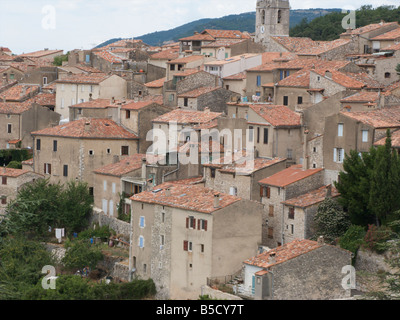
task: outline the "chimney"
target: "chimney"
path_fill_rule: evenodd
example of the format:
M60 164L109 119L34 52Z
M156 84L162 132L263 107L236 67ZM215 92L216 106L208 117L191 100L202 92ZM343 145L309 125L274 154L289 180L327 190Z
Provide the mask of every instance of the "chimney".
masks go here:
M147 174L146 169L147 169L146 164L146 158L144 158L146 157L142 158L142 172L141 177L142 179L146 179Z
M272 253L269 255L269 259L268 263L271 264L275 264L276 262L276 253Z
M325 73L325 77L328 77L326 78L332 79L332 73L328 70L326 70Z
M331 184L327 186L326 189L326 198L331 198L332 196L332 186Z
M220 194L215 194L214 197L214 208L218 208L220 205Z
M92 95L92 93L90 93L89 96L89 101L92 101L93 100Z
M205 107L204 110L205 113L210 113L210 108L209 107Z
M318 244L320 245L324 245L325 244L324 237L323 236L319 236L318 240L317 241Z
M115 99L113 96L110 101L111 104L114 104L115 103Z
M89 131L90 129L90 121L88 120L85 121L85 125L84 129L85 131Z
M172 196L171 195L171 191L170 187L169 187L165 189L165 195L168 197Z
M121 160L120 159L118 155L114 155L113 158L113 164L117 163Z

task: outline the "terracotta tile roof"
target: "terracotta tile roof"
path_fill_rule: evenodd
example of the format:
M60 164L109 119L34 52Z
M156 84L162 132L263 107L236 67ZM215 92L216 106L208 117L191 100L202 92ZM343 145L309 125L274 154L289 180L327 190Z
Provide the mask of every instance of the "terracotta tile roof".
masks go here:
M400 88L400 81L396 81L398 82L393 83L385 88L383 94L387 96L392 94L393 92L394 91Z
M381 84L366 73L361 72L359 73L355 73L343 72L327 68L323 69L317 69L311 70L322 76L325 76L327 71L331 72L332 76L332 81L333 81L343 86L348 89L354 89L358 90L364 88L364 87L369 88L384 88Z
M51 55L57 53L63 54L63 50L41 50L35 52L27 53L19 55L19 57L37 58L46 57L44 56Z
M4 168L0 168L0 176L10 177L13 178L18 177L26 173L30 172L30 171L22 169L16 169L8 168L2 167Z
M30 134L41 136L56 136L72 138L93 139L139 139L136 135L128 131L110 119L94 119L84 118L79 120L73 121L62 125L33 132Z
M189 56L188 56L172 60L167 62L167 64L184 64L196 61L203 60L204 58L204 56L202 55L191 55Z
M218 120L217 118L211 121L198 124L193 126L192 129L195 130L204 130L208 129L217 128L218 126Z
M4 61L7 62L15 60L16 57L14 56L10 56L6 54L0 54L0 61Z
M370 111L362 112L341 112L340 114L353 119L369 125L377 129L390 128L400 128L400 106L395 106L393 107L387 107L380 109Z
M184 70L174 73L174 77L185 77L198 73L203 71L196 68L185 68Z
M54 81L57 83L68 83L89 84L98 84L109 78L112 75L108 75L103 73L94 73L92 74L86 74L88 75L82 74L73 75L63 78L65 79L61 79Z
M102 50L104 51L92 52L97 56L98 56L107 61L111 63L118 64L122 64L124 60L119 57L106 50Z
M236 173L242 175L250 175L255 172L260 170L285 161L287 160L283 158L275 158L271 159L263 158L255 158L254 160L250 158L249 159L244 156L243 157L234 161L230 164L222 164L227 159L224 157L222 157L213 161L213 163L209 164L204 164L204 166L209 167L218 168L219 171L223 173Z
M312 251L322 246L322 245L315 241L307 240L301 240L297 239L271 250L262 253L243 262L246 264L256 266L262 268L268 268L290 260ZM272 256L274 256L274 260L272 262L270 258Z
M40 93L30 100L42 106L55 106L56 102L56 94L54 93Z
M290 37L278 36L274 36L270 38L272 39L285 48L290 52L296 52L301 51L305 48L314 47L316 46L316 42L311 39L312 38L302 37Z
M110 107L116 107L116 105L113 105L110 100L111 99L93 99L95 100L88 101L71 106L71 108L85 109L102 109Z
M22 162L23 165L33 165L33 158L23 161Z
M340 101L340 102L345 103L359 103L376 102L379 98L379 92L372 92L367 91L363 92L359 92L355 94L345 98Z
M185 153L189 154L189 153L192 147L196 148L197 152L202 153L210 153L214 151L212 150L218 150L216 151L220 153L224 152L224 146L220 143L213 140L212 141L206 142L200 141L202 142L188 142L179 147L178 146L179 153Z
M135 195L130 198L133 201L162 205L187 210L205 213L212 213L228 206L241 200L241 198L218 192L217 191L200 186L194 185L187 185L168 182L155 187L153 191L146 191ZM220 195L219 206L214 209L214 196ZM170 195L166 194L166 189L170 188Z
M392 147L395 148L400 148L400 130L397 130L391 133ZM383 138L374 143L374 146L381 146L385 145L386 139L386 137Z
M175 60L179 58L179 51L175 50L170 50L170 49L168 50L164 50L162 51L151 55L149 59L152 60Z
M328 41L321 41L317 42L315 46L311 47L306 47L296 52L299 56L304 55L319 55L347 44L351 43L351 40L347 39L336 39L338 40Z
M331 185L327 185L299 196L282 202L282 204L289 206L304 208L317 204L325 200L327 196L327 189L331 187L331 197L334 198L339 196L340 195L336 188L335 188Z
M21 101L27 99L27 98L36 94L39 92L40 86L38 85L34 85L18 84L5 91L0 94L0 100L4 99L11 102L14 101Z
M245 54L234 56L227 58L223 60L218 60L210 61L203 64L206 66L213 66L224 65L239 61L243 58L246 59L258 56L261 56L261 54L253 53L245 53Z
M163 100L162 96L158 96L160 97L155 97L151 99L147 99L142 101L129 101L120 108L123 110L138 110L153 104L155 103L156 104L163 105Z
M269 185L279 187L285 187L296 182L309 177L317 173L322 171L323 169L319 168L315 169L310 169L304 170L301 165L294 165L273 175L259 181L260 185Z
M278 82L278 86L283 87L295 87L308 88L310 85L310 69L304 69L302 70L295 72L297 73L292 74Z
M196 98L204 94L209 93L222 88L220 87L210 87L206 86L208 87L203 87L192 90L178 95L178 98Z
M249 107L260 116L273 126L278 127L298 127L301 125L300 118L300 114L296 113L286 106L281 105L261 104L250 104Z
M198 177L194 177L185 179L170 181L168 181L168 183L175 184L191 185L195 185L200 183L204 181L203 176L196 176Z
M163 87L164 84L166 80L166 77L163 78L146 83L145 84L146 87L151 88L158 88Z
M103 72L98 69L93 67L92 67L84 65L78 65L80 64L74 66L74 67L79 69L85 72L90 73L101 73Z
M387 23L380 23L372 24L358 28L353 30L349 30L341 34L344 35L350 35L348 34L355 35L359 35L373 31L377 30L384 27L391 25L398 25L398 23L396 22L391 22Z
M129 173L135 170L141 169L142 165L142 159L146 159L146 154L135 154L133 155L124 157L123 159L116 163L110 164L97 169L93 171L94 173L113 176L120 177Z
M31 101L27 100L28 101L20 102L0 102L0 114L21 114L24 112L28 111L32 106Z
M279 63L266 63L268 64L263 64L261 65L247 70L247 72L270 72L278 69L283 65Z
M279 70L280 69L285 70L289 70L293 69L296 70L300 70L306 68L316 69L325 68L335 70L340 70L352 62L348 61L337 60L329 61L319 59L312 58L308 59L294 59L284 63L280 64Z
M208 34L194 34L194 35L186 37L179 39L181 41L215 41L215 38L212 36Z
M385 48L383 51L396 51L400 50L400 43L397 43Z
M152 123L161 123L176 122L179 124L196 124L207 123L221 116L222 113L218 113L209 111L200 111L188 110L176 109L168 113L162 115L154 119Z
M265 52L263 53L262 54L262 64L266 64L276 62L282 62L290 60L297 58L297 55L294 54L290 52Z
M246 72L243 72L236 74L222 78L225 80L243 80L247 78L247 74Z
M375 37L369 40L373 41L388 40L395 40L400 39L400 28L398 28L391 31L385 33L381 35Z
M202 33L202 34L206 33L210 35L214 38L216 39L220 38L239 39L247 39L251 38L249 35L238 30L219 30L209 29L205 29Z

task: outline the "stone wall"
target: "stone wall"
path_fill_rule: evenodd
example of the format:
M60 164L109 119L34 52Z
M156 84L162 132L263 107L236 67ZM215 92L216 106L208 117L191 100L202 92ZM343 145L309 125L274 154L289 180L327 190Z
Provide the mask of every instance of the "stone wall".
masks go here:
M126 239L130 239L130 223L125 222L121 220L111 217L105 215L102 211L98 209L94 209L89 219L91 225L97 223L98 223L100 227L104 225L108 225L110 229L114 230L117 234L124 235L122 236Z
M201 295L208 295L210 298L220 300L244 300L238 296L237 296L230 294L217 290L214 289L206 285L205 285L201 287Z

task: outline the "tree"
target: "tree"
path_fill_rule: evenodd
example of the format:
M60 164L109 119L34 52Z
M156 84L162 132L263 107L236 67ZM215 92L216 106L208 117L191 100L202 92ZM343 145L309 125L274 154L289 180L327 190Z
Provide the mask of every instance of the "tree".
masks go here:
M316 213L314 217L315 229L315 237L323 236L327 242L333 243L344 234L351 225L350 220L348 214L344 211L342 207L336 200L331 198L327 198L319 205Z
M375 215L376 221L376 225L378 226L382 223L386 223L388 219L392 216L394 212L400 209L400 194L399 190L400 180L400 164L398 154L392 151L391 134L388 128L386 141L384 146L378 146L373 173L371 176L371 185L369 203L370 211Z
M68 270L69 269L80 270L87 266L92 269L95 268L98 262L103 259L103 255L100 249L96 245L92 245L89 241L85 240L73 240L75 241L65 243L65 247L67 250L62 262Z
M368 153L363 153L361 157L358 152L352 149L349 154L346 154L343 164L343 170L339 174L339 182L335 182L335 186L341 195L338 201L349 214L350 219L353 224L364 226L374 222L374 216L369 207L370 193L370 187L371 176L374 169L376 154L376 150L373 146Z
M395 69L396 72L399 76L400 74L400 64L398 64Z

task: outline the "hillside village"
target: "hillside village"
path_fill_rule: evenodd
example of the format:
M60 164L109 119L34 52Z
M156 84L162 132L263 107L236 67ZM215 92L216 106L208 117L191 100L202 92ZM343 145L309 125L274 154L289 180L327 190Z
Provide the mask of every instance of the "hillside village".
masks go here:
M113 277L128 282L135 278L153 279L156 289L155 299L196 299L200 296L228 299L282 300L301 299L351 299L363 290L359 286L345 289L342 285L343 267L351 265L355 254L315 233L314 217L321 203L328 199L337 199L342 196L336 187L346 155L353 151L361 154L384 144L388 128L392 136L392 148L397 153L400 149L400 79L396 68L400 63L400 25L396 22L382 22L344 31L338 40L314 41L309 38L289 37L289 0L257 0L255 33L207 29L173 43L155 47L136 39L123 40L92 50L71 50L60 66L53 65L55 58L66 57L64 51L47 49L15 56L7 47L0 47L0 150L8 154L22 150L26 156L17 168L5 165L0 170L0 216L6 217L8 209L24 186L46 179L52 184L67 184L71 181L85 182L93 202L91 222L114 229L117 236L110 241L125 249L126 256L115 264ZM154 145L162 139L164 147ZM76 231L66 229L68 236Z

